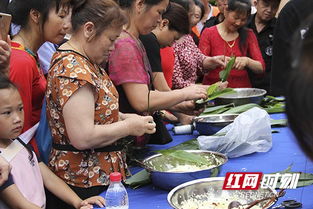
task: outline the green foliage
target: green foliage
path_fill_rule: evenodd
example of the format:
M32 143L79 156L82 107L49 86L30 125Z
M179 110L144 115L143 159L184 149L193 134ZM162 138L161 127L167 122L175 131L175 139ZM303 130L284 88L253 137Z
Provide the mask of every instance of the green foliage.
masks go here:
M229 74L235 63L236 57L232 56L230 60L228 62L224 70L223 70L219 72L219 76L222 82L223 82L227 81Z

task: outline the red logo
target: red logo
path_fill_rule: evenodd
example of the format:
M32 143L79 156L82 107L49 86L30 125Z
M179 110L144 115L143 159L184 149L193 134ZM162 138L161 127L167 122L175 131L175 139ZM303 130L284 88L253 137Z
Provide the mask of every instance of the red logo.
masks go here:
M228 172L226 174L223 186L224 191L225 190L256 190L259 188L262 176L263 175L262 172Z

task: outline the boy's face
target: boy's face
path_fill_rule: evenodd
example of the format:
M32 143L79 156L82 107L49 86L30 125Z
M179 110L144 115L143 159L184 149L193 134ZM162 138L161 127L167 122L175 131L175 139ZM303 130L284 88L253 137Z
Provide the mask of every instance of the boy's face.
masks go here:
M0 140L5 139L13 139L17 138L20 134L22 130L24 121L24 117L23 104L19 93L17 89L13 88L10 88L6 89L1 89L0 92L0 99L1 97L0 104Z
M269 21L274 18L278 9L279 5L278 3L266 0L258 0L256 4L257 14L258 18L265 22Z

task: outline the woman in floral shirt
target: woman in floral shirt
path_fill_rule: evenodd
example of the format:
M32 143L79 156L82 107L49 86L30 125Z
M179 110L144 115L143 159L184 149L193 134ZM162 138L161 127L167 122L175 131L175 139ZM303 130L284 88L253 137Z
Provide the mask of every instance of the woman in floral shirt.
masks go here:
M106 60L111 50L114 42L121 32L122 26L126 21L117 4L111 0L87 0L80 3L73 11L72 20L73 34L70 40L60 47L53 57L48 77L48 86L46 95L47 103L47 114L53 138L53 142L49 165L52 170L62 179L81 197L88 197L102 192L109 183L109 173L116 171L120 172L125 179L127 172L127 167L123 150L119 139L129 135L140 136L146 133L150 134L155 132L155 125L151 116L140 116L132 114L119 114L118 93L105 71L98 66ZM54 208L71 208L50 194L50 201L55 203Z

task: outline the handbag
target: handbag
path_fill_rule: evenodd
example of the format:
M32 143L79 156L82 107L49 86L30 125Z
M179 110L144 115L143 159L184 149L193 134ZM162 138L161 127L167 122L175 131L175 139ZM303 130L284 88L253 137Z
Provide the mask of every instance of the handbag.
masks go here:
M172 137L168 131L163 121L163 117L161 112L160 111L156 111L152 116L156 125L156 131L155 133L150 135L148 144L166 144L172 141L173 141Z

